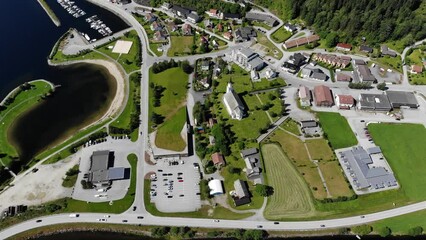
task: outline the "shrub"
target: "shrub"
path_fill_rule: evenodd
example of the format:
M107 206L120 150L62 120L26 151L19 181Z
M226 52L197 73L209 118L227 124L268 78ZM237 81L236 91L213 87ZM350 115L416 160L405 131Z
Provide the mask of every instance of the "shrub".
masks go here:
M408 234L411 236L417 236L422 234L423 232L423 228L421 226L418 226L414 227L408 230Z
M372 227L369 225L358 225L360 226L356 226L350 230L355 234L360 235L366 235L372 232Z
M378 233L380 233L378 234L382 237L386 237L391 235L391 229L389 227L385 226L386 227L381 228Z

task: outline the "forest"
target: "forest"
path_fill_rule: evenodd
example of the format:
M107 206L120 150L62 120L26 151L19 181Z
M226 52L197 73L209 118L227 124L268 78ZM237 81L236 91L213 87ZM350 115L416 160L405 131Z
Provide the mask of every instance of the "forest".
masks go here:
M405 45L411 45L414 41L426 38L426 2L422 4L422 0L379 0L375 1L367 0L329 0L325 1L315 0L255 0L255 3L268 8L284 20L299 19L303 20L306 26L313 26L320 36L324 38L331 32L335 32L341 42L359 43L363 37L372 45L390 41L401 41Z

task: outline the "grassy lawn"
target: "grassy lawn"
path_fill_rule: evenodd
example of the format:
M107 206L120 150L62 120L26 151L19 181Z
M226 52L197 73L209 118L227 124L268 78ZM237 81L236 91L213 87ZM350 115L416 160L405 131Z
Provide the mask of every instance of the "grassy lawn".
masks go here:
M409 72L409 80L410 84L419 85L426 85L426 71L422 71L424 72L421 74L410 74Z
M153 53L157 56L162 56L163 54L163 52L158 51L158 47L162 45L161 43L149 43L149 47Z
M232 64L232 70L229 74L225 74L225 73L221 75L222 78L218 81L219 85L215 87L215 90L219 92L225 93L227 84L231 81L234 89L237 93L241 93L245 91L248 92L252 91L253 89L251 82L249 73L248 73L237 65L236 64Z
M131 177L129 189L127 193L124 198L116 201L115 200L111 206L109 202L97 203L89 203L72 199L68 199L67 211L72 212L89 212L112 213L121 213L125 211L130 208L133 203L136 189L136 184L137 162L138 160L136 154L129 154L127 158L131 166Z
M285 81L281 78L277 78L272 80L270 80L263 78L265 79L261 79L261 81L257 81L255 82L251 81L252 83L253 90L261 90L273 88L283 87L287 85Z
M329 191L333 198L334 198L341 196L351 196L354 194L350 188L343 175L342 169L339 164L337 160L333 160L335 161L319 162L319 167L324 177Z
M383 65L384 67L393 69L399 72L402 72L402 64L401 59L399 56L395 57L386 56L382 57L373 59L379 63L379 65Z
M183 127L186 122L187 113L186 111L186 107L181 107L176 114L171 117L163 124L158 128L157 134L155 140L155 145L158 147L175 151L179 151L179 152L184 150L186 146L186 142L182 138L181 134Z
M267 48L266 51L266 55L269 56L273 57L277 59L281 59L283 56L283 55L282 51L275 46L272 42L270 42L266 36L258 31L257 32L257 42Z
M357 140L346 119L338 113L324 112L317 112L317 115L321 124L323 130L331 144L331 146L335 149L343 148L352 146L357 144Z
M395 174L398 181L401 184L403 192L411 199L416 201L426 200L426 176L423 171L426 167L426 160L425 162L426 150L423 141L426 137L426 130L423 125L409 124L369 124L368 128L376 144L380 146L387 160Z
M271 35L272 40L276 42L277 43L281 43L285 41L290 38L292 34L288 31L287 31L282 27L281 27Z
M269 197L264 213L265 218L272 220L276 220L284 218L289 218L310 217L316 214L313 201L308 187L300 174L287 157L282 151L278 145L274 144L266 144L262 146L262 152L268 180L268 184L274 188L274 194Z
M383 220L376 222L372 224L375 231L380 229L384 227L389 227L391 230L393 235L407 235L409 229L415 227L420 226L424 229L426 229L426 210L415 212L404 215Z
M422 63L422 58L426 57L424 53L423 55L421 49L416 48L418 49L413 49L413 52L409 55L407 56L408 60L409 58L410 64L414 64L421 65Z
M0 152L7 155L6 157L2 157L4 164L8 166L14 157L18 157L18 153L14 146L12 146L8 140L8 131L10 127L13 123L20 115L34 107L41 102L44 95L49 93L52 89L51 85L44 81L37 80L30 82L31 89L26 90L22 91L18 90L15 91L16 96L14 98L13 102L7 105L4 109L0 111Z
M290 118L287 118L280 126L280 127L287 131L292 133L298 136L302 135L301 134L299 127L299 124L297 122Z
M140 52L140 41L137 34L135 30L133 30L124 34L124 36L118 38L107 45L96 49L101 52L106 54L117 61L120 65L122 65L126 72L129 73L136 70L140 70L140 63L137 59L139 58ZM124 54L112 53L112 49L108 48L114 46L118 40L129 41L133 42L133 43L128 54Z
M190 55L191 53L191 48L194 43L194 36L171 36L171 46L167 52L167 56L171 57L183 55Z
M61 50L58 49L58 50L51 60L54 63L60 63L68 61L73 61L89 59L94 59L109 60L108 58L97 52L92 51L87 53L73 56L69 55L64 55Z
M312 139L310 140L306 140L306 144L307 146L312 159L317 160L331 160L335 159L334 153L333 152L329 146L326 139Z
M314 197L317 199L324 199L327 195L322 183L320 176L316 167L310 160L307 152L302 141L298 138L293 136L282 130L278 129L272 133L270 139L272 142L276 142L280 144L287 157L293 164L299 172L303 177L310 188Z
M146 210L150 213L155 216L164 217L176 217L199 218L223 219L236 220L243 219L253 215L253 213L235 213L225 208L221 207L202 206L202 207L199 211L193 212L169 213L164 213L159 211L156 207L154 203L151 204L149 190L150 192L150 180L144 180L144 201Z
M294 38L299 38L304 36L307 34L304 32L300 32L296 34L295 34Z
M78 174L79 173L77 173L70 176L65 176L65 178L63 178L62 186L68 188L70 188L74 186L77 180ZM79 171L79 166L78 164L74 166L70 169Z

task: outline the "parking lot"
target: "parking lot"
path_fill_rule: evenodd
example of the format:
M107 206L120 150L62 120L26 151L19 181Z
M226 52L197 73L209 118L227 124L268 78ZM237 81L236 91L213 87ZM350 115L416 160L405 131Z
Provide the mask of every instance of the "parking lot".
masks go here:
M162 159L156 164L156 179L151 181L151 188L150 193L152 202L154 202L158 210L162 212L188 212L197 211L201 206L199 181L200 179L200 174L198 168L194 167L193 163L189 162L185 162L185 160L167 160Z

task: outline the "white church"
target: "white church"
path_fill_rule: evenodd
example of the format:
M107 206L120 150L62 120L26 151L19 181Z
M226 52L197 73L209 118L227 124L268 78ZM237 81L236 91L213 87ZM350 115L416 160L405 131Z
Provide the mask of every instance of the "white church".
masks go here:
M245 113L245 109L243 104L237 93L234 90L231 83L228 83L227 87L226 92L223 97L223 101L227 111L232 119L236 119L240 120L244 117Z

